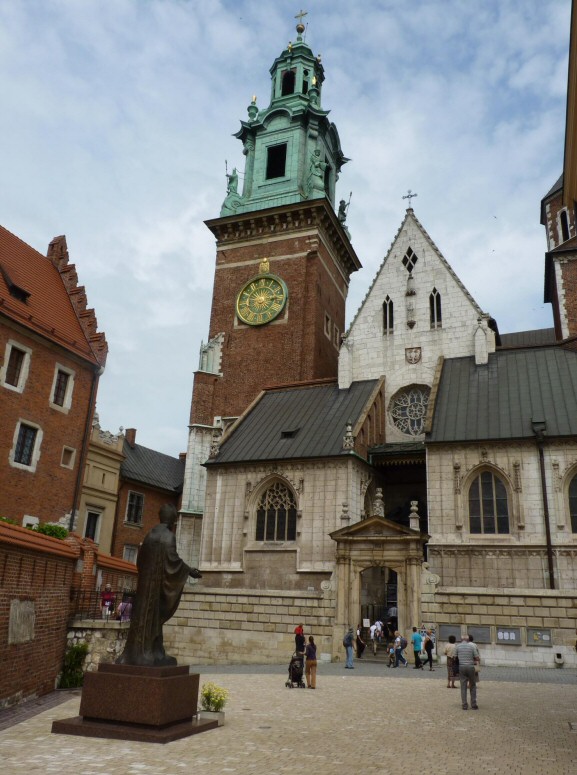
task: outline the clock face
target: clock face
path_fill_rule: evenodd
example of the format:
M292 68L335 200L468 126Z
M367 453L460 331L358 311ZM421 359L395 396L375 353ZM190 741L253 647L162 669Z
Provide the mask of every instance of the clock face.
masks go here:
M268 274L257 276L246 284L237 296L236 305L237 317L246 324L256 326L268 323L277 317L285 306L288 296L288 290L286 284L279 278L273 275Z

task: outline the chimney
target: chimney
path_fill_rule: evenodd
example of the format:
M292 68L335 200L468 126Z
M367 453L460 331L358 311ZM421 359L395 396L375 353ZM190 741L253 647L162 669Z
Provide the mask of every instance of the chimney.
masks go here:
M128 443L133 450L136 444L136 434L137 430L134 428L127 428L124 432L125 438Z
M180 453L179 454L179 460L183 462L185 462L187 453L186 452L182 452Z

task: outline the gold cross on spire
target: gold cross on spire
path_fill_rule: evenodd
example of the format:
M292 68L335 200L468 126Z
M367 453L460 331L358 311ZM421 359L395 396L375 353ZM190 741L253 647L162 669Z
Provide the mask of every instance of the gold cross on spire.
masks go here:
M296 15L295 16L299 21L300 24L302 24L302 20L304 17L304 16L308 15L308 12L305 12L301 9L299 13Z

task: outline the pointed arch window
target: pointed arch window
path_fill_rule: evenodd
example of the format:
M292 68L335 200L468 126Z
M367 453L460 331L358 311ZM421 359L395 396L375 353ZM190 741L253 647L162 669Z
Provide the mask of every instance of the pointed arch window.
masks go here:
M430 310L430 325L431 329L442 328L442 316L441 295L435 287L429 296Z
M509 520L509 511L507 490L502 479L492 471L484 471L472 481L469 490L469 525L471 534L506 534L510 533Z
M296 540L296 530L297 514L296 501L294 495L284 483L276 481L265 490L258 501L256 512L256 541L278 541L283 542Z
M572 533L577 533L577 473L572 479L569 486L569 504L571 527Z
M383 331L384 335L389 335L393 333L394 329L394 305L392 299L387 295L383 303Z

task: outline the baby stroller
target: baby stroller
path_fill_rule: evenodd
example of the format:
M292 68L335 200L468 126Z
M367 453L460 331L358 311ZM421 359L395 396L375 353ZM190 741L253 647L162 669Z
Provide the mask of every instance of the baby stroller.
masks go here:
M305 684L303 680L303 655L295 652L290 661L288 669L288 679L284 685L288 688L305 688Z

